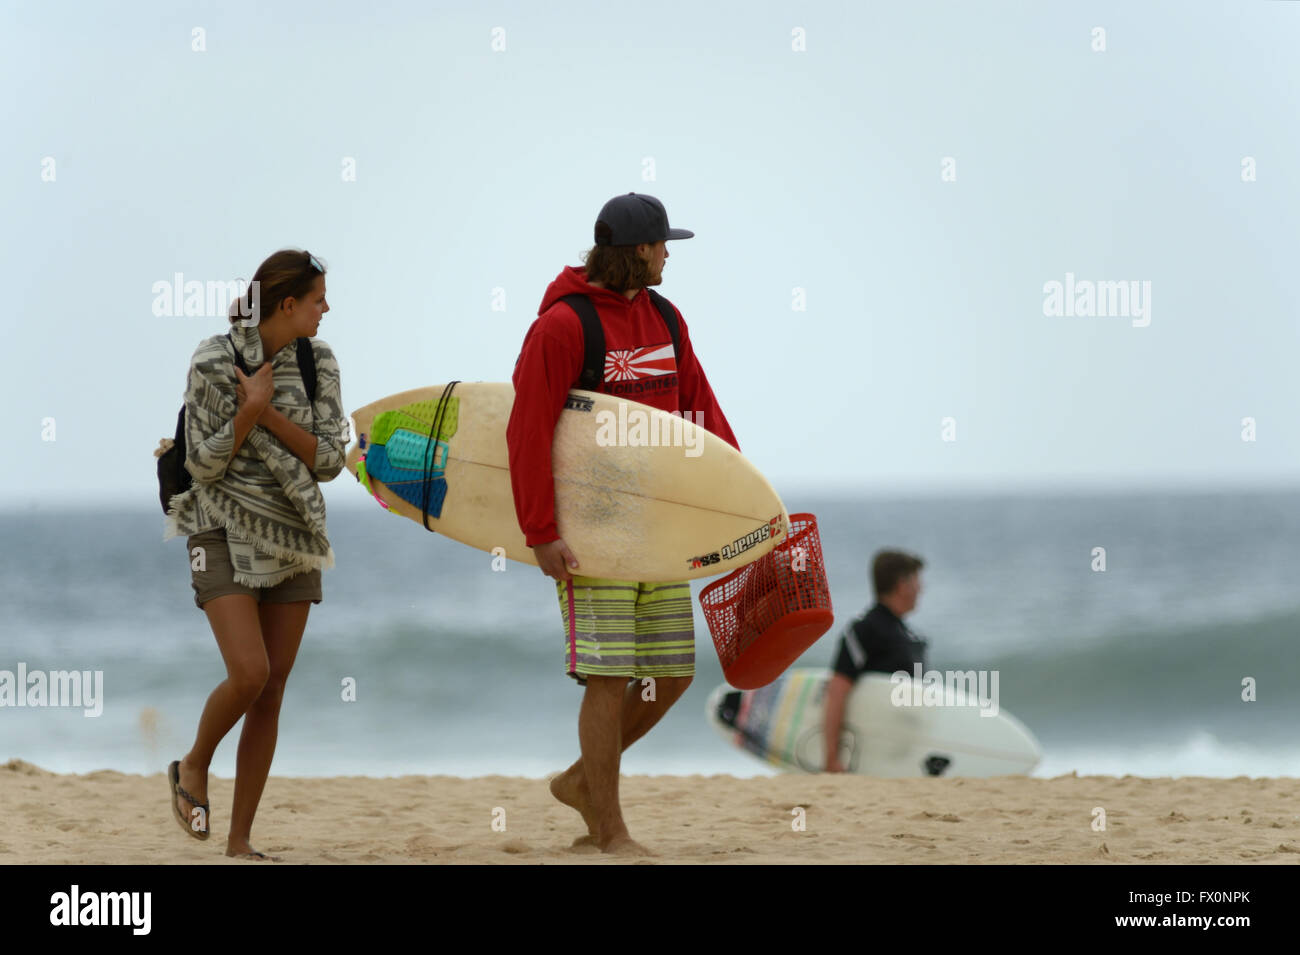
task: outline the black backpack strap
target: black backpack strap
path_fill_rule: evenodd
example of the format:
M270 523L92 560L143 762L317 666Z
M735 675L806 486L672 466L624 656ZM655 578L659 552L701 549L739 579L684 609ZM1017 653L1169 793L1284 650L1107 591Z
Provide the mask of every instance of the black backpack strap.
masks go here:
M582 323L584 340L584 354L582 370L576 386L585 390L598 391L604 378L605 352L605 337L599 317L588 296L580 293L572 293L559 299L572 308Z
M315 360L311 340L306 337L299 337L297 341L297 354L300 373L310 402L314 403L316 394L317 378Z
M572 293L560 299L573 309L582 323L584 339L584 355L581 375L575 387L596 391L604 380L605 350L605 336L596 310L588 296L580 293ZM668 299L648 287L647 291L658 310L670 335L676 362L680 353L680 332L677 314Z
M296 340L298 365L308 398L310 403L314 403L317 385L317 377L314 353L310 339L306 337L301 337ZM234 355L235 364L246 376L250 374L239 349L234 345L232 336L228 333L227 337L231 344Z
M238 348L234 343L231 334L227 333L227 337L230 342L234 356L234 361L236 365L243 374L248 376L250 373Z
M653 289L646 287L651 299L658 309L670 334L673 347L675 362L679 361L680 347L680 334L678 318L674 308L668 300Z

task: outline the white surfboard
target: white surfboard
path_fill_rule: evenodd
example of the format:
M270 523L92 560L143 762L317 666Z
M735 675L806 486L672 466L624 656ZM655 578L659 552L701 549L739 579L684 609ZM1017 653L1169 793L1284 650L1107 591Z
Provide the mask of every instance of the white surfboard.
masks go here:
M687 419L626 399L574 389L557 421L552 451L558 532L579 561L579 575L639 581L676 581L721 574L756 560L786 538L790 517L772 486L749 461L723 440ZM348 451L347 465L394 513L423 524L443 535L488 552L501 548L507 558L536 565L518 526L510 478L506 430L515 394L510 383L456 383L448 400L442 402L437 443L429 442L444 391L442 385L403 392L364 406L352 414L357 441Z
M925 695L909 680L898 687L887 674L862 674L847 698L840 738L839 759L850 773L886 777L953 776L980 777L1029 773L1042 755L1038 743L1027 728L1007 712L980 706L958 688L936 694L944 705L925 705ZM768 686L744 692L723 684L711 692L705 712L710 722L729 743L788 771L821 772L825 769L824 702L830 671L817 669L793 669ZM914 705L896 705L900 698Z

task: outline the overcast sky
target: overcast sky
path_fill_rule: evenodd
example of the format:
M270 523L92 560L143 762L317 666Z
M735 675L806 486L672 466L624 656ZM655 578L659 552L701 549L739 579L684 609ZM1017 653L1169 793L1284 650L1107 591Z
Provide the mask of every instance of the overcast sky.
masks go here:
M173 429L189 357L200 338L226 330L223 316L154 315L155 282L244 279L278 247L307 248L327 262L330 311L319 332L338 355L349 410L398 390L452 380L506 380L547 283L590 245L594 215L610 196L635 190L656 195L693 239L671 243L662 291L681 308L703 365L744 450L784 494L813 487L882 490L1289 484L1300 479L1296 235L1300 197L1300 2L1232 2L556 3L129 3L0 4L0 204L5 370L0 387L9 466L0 471L0 505L22 507L50 493L84 500L156 501L152 448ZM1050 283L1136 282L1126 314L1050 314ZM366 503L346 474L325 490L331 503Z

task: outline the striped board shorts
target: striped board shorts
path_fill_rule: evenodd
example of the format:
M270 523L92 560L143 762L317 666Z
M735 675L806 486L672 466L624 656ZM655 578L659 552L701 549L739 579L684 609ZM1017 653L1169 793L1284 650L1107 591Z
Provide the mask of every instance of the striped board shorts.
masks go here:
M630 678L693 676L695 667L693 615L689 582L645 583L576 576L568 581L557 581L557 591L566 637L566 672L584 687L588 675Z

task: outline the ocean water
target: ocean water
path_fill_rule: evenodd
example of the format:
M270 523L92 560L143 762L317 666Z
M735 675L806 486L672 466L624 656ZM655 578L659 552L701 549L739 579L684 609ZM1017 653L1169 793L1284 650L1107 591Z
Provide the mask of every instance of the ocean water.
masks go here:
M875 549L895 545L920 554L926 561L920 603L907 622L930 641L930 668L998 670L1001 708L1022 720L1041 742L1045 757L1035 774L1300 776L1300 492L1269 492L889 499L805 496L782 489L788 508L817 514L837 625L799 660L799 666L829 666L840 627L870 605L869 563ZM553 584L532 567L513 563L494 573L490 557L361 502L351 508L331 504L329 524L338 564L324 575L325 601L314 609L285 697L274 773L289 775L501 774L539 776L561 769L577 756L576 716L581 692L563 673L563 638ZM19 758L59 772L157 772L189 747L203 701L225 672L204 615L194 607L183 540L161 541L162 514L154 508L101 509L83 501L74 512L37 508L0 515L0 670L102 670L103 714L94 718L72 708L0 708L0 759ZM723 677L697 602L697 677L683 700L624 757L624 772L765 774L768 766L727 745L705 722L704 700ZM237 726L218 751L212 771L233 776ZM357 701L342 701L343 679L356 680ZM1255 680L1257 700L1242 701L1242 680ZM1105 572L1092 569L1096 547L1105 548Z

